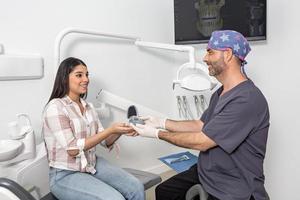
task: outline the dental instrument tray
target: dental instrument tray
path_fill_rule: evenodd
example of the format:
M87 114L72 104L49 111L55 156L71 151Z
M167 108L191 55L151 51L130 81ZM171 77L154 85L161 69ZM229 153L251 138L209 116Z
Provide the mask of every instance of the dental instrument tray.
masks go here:
M173 154L158 158L161 161L168 166L174 170L179 173L184 171L188 169L192 166L198 162L198 156L197 156L193 154L188 151L184 152Z

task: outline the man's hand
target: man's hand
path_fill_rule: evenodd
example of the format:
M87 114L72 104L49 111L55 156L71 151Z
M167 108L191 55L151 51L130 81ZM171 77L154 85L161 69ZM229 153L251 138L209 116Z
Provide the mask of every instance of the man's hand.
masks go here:
M156 128L160 128L165 129L166 118L160 118L151 116L147 116L145 117L140 117L140 119L142 119L148 127L149 126Z
M151 126L147 125L136 124L136 125L135 127L132 123L131 125L136 132L140 135L144 137L156 138L159 139L158 135L159 131L159 130Z

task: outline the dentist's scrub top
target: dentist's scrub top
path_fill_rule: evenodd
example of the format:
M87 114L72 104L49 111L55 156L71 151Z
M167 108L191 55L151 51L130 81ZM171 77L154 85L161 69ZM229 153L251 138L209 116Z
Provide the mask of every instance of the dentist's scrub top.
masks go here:
M225 200L249 200L252 195L257 200L269 199L265 190L264 185L263 160L265 156L267 139L269 126L269 111L267 101L259 89L254 84L251 80L246 80L220 96L223 87L219 88L212 96L208 109L203 114L201 119L204 123L202 131L211 139L216 142L217 146L199 154L198 167L198 173L200 181L207 192L220 199Z

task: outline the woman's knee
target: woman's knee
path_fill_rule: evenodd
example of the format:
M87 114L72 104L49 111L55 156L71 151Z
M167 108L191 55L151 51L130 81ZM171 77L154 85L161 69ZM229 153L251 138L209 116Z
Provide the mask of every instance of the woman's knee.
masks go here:
M131 186L131 188L133 191L142 192L144 191L144 186L138 179L134 177L134 178L131 179L128 184L132 185Z
M138 179L134 177L135 178L130 179L130 181L128 181L127 195L125 195L128 199L132 199L135 200L135 199L139 200L143 200L145 197L144 186Z

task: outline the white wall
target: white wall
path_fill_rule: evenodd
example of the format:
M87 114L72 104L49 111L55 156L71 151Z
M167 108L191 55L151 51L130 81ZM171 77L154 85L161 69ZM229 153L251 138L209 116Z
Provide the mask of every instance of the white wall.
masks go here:
M100 30L100 31L138 36L145 40L169 43L173 43L173 0L154 0L150 1L132 0L123 1L119 0L92 0L88 1L70 0L60 1L56 0L48 1L29 0L25 1L12 0L8 1L0 0L0 43L4 44L6 53L18 54L29 53L39 53L45 58L45 77L40 80L16 81L0 81L0 89L2 93L0 107L1 112L0 121L1 138L7 138L7 123L14 120L16 113L24 112L29 114L33 122L36 133L40 134L41 112L50 94L54 76L54 60L53 55L55 38L58 32L69 26ZM300 40L299 34L300 26L298 9L300 5L299 1L293 0L289 1L273 0L268 2L268 38L266 42L258 42L252 43L252 51L248 58L247 72L252 79L263 91L269 102L271 117L271 124L265 165L266 185L272 200L293 199L300 199L298 191L300 159L298 155L299 133L297 125L300 121L298 117L300 97L297 89L300 85L298 55ZM73 35L64 42L64 57L72 55L80 57L88 64L92 77L89 100L94 101L94 96L100 87L170 116L175 116L175 108L171 85L179 62L185 60L181 54L162 51L140 50L126 44L117 44L105 40L87 39ZM123 137L120 142L121 148L120 160L99 149L103 155L119 165L151 170L161 169L161 164L155 158L180 150L161 141L156 141L140 138L129 138ZM117 114L114 120L126 119L124 113L113 111ZM204 48L203 44L195 47Z
M299 51L300 37L299 39L300 24L299 20L300 14L298 10L300 5L299 1L294 0L286 2L277 0L268 1L269 5L268 10L268 41L264 44L254 46L253 51L249 60L249 74L253 77L257 84L263 91L269 102L271 117L271 124L265 164L266 186L270 193L271 199L300 199L299 188L300 174L299 166L300 168L299 147L299 130L298 123L300 122L299 113L299 105L300 99L299 88L300 84L299 73Z

